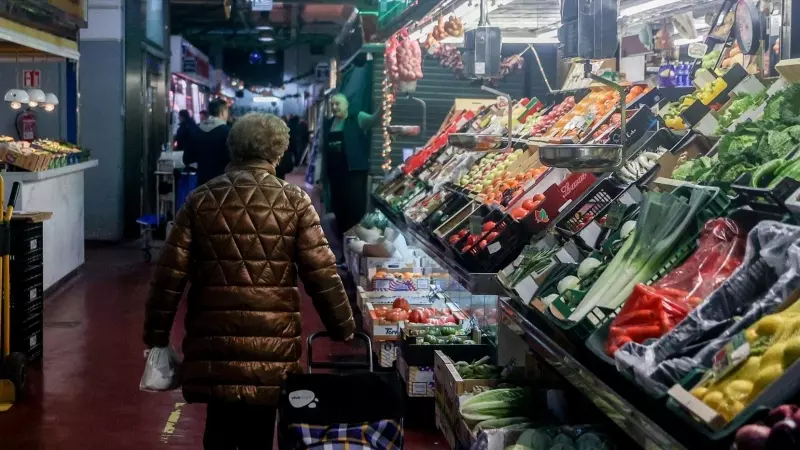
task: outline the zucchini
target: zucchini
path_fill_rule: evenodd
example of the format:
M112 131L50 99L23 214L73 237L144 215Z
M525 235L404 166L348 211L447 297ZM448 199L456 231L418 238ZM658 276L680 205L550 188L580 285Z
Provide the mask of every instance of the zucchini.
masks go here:
M786 162L782 159L777 159L766 163L757 168L751 179L750 186L756 188L768 186L768 182L775 178L775 172Z

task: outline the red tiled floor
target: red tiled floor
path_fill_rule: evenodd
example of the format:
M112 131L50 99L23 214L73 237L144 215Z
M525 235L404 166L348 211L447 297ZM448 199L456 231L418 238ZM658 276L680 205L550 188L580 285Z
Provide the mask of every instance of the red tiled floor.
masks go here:
M108 449L123 450L162 449L200 449L205 416L204 406L184 404L179 391L168 393L144 393L137 389L143 366L141 331L145 298L152 266L142 262L140 253L134 246L107 246L87 250L87 261L79 276L47 299L45 311L45 353L43 366L30 370L29 396L0 417L0 449L29 450L78 450ZM444 440L435 434L407 430L407 449L415 450L445 448ZM321 330L321 324L308 298L304 296L305 332ZM180 343L182 317L177 317L173 343ZM173 428L168 423L169 419L178 419Z

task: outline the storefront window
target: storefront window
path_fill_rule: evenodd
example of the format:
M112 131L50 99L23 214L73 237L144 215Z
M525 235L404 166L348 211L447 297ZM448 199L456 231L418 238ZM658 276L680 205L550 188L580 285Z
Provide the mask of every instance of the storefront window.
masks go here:
M146 0L146 38L159 46L164 46L164 25L163 0Z

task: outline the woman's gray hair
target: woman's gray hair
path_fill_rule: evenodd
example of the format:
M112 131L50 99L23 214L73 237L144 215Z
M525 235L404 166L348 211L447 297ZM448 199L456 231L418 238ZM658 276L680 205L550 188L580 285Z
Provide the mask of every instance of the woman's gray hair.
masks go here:
M227 141L232 161L243 162L255 160L265 160L277 165L289 145L289 129L283 120L272 114L254 113L248 113L236 121L228 136Z

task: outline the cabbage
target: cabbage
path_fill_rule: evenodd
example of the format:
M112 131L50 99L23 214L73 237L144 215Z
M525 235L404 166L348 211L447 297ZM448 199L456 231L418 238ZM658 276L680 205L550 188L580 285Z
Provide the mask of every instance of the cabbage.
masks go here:
M528 430L521 434L516 443L518 446L522 446L534 450L549 450L552 445L552 439L546 432L536 429Z

